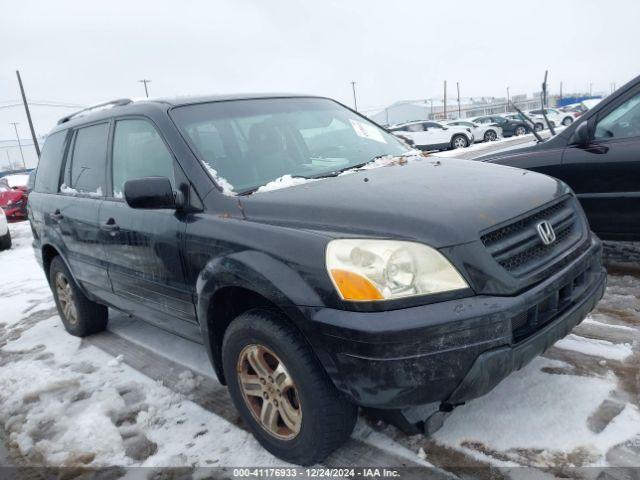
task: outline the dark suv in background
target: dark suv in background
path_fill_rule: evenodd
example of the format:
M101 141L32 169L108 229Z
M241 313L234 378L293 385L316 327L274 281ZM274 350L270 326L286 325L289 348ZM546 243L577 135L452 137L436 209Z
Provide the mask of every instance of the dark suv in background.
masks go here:
M636 77L574 121L570 126L556 136L532 146L501 152L496 152L476 159L483 161L517 167L551 175L567 183L575 192L588 217L592 229L603 239L640 241L640 77Z
M529 124L523 120L510 120L498 115L494 115L490 116L484 116L473 119L472 122L484 125L494 125L498 126L502 129L503 137L519 136L531 132L532 130Z
M566 334L586 316L603 294L606 276L601 264L601 247L571 190L561 181L511 168L461 160L431 160L409 150L403 142L357 113L327 98L255 95L138 101L120 100L64 118L46 139L29 204L34 249L49 281L64 327L73 335L84 336L106 329L109 306L203 344L221 383L228 385L232 400L252 432L267 450L288 461L307 465L320 461L350 436L360 405L388 415L407 428L433 432L455 406L482 395Z

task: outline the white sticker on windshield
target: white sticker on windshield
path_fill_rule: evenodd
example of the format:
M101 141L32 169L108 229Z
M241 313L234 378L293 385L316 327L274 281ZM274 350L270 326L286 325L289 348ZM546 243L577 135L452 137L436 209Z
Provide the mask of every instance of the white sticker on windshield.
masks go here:
M380 130L372 125L362 122L356 120L350 119L350 122L354 130L358 136L372 140L382 143L387 143L386 139L385 139Z

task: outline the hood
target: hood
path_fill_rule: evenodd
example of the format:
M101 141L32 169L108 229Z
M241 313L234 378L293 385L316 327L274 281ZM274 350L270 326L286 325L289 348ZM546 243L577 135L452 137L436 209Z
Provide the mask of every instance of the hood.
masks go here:
M14 189L3 192L0 192L0 206L7 206L9 202L15 203L25 197L26 197L25 193L21 190Z
M287 188L242 197L241 201L246 220L319 231L331 236L369 236L381 238L395 238L420 241L435 247L455 245L478 240L480 231L533 209L569 192L563 183L550 177L518 169L472 161L449 159L434 160L425 158L398 165L382 167L319 180Z

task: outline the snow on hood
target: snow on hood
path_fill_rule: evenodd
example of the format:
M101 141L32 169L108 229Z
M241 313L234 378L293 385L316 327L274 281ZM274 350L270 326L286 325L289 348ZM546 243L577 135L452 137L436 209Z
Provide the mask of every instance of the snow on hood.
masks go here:
M422 152L418 150L412 150L398 156L393 156L389 155L378 158L364 166L351 168L340 173L338 176L348 175L358 171L368 170L395 165L404 165L410 161L421 160L424 156ZM280 177L258 188L254 193L261 193L280 189L304 184L324 179L322 178L310 178L296 177L289 174Z

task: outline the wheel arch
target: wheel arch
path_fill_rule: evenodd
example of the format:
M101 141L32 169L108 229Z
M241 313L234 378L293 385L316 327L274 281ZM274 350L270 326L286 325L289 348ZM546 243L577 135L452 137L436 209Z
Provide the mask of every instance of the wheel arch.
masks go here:
M233 320L243 313L256 308L263 308L278 312L281 320L296 329L310 345L306 333L308 326L303 315L297 305L319 304L320 300L316 293L305 282L296 271L264 253L251 251L237 253L226 257L214 259L207 264L200 274L196 284L197 312L204 345L219 380L224 386L226 382L222 366L222 343L226 330Z

